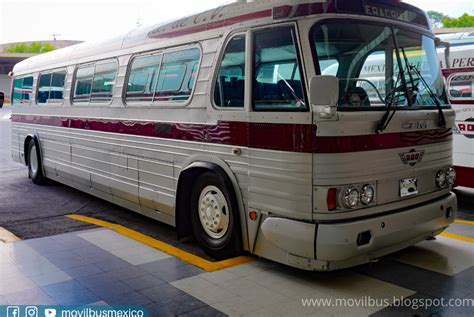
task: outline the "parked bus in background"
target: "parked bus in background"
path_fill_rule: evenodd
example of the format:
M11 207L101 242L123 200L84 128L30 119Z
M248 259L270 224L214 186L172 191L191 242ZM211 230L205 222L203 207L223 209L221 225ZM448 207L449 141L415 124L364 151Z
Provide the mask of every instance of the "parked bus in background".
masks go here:
M98 43L86 43L33 57L16 65L14 69L12 130L13 158L28 165L30 179L41 185L47 177L177 227L178 238L194 236L204 250L214 258L221 259L237 255L244 251L306 270L335 270L368 262L439 234L455 220L456 198L451 190L457 178L452 163L452 133L455 115L448 102L433 33L424 11L398 1L327 0L301 1L266 0L245 3L241 1L169 23L133 31L122 37ZM383 63L377 80L367 74L375 58Z
M457 40L449 41L448 59L446 61L446 56L442 56L443 66L443 73L446 79L448 97L456 113L456 126L454 130L454 163L457 174L457 185L474 188L474 97L473 93L474 89L474 38L467 40Z

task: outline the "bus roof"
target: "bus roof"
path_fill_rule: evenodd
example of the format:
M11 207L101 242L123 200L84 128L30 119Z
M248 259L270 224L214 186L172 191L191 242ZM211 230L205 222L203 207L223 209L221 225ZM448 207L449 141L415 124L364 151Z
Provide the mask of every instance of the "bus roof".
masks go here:
M431 28L425 13L419 9L396 0L260 0L256 1L248 0L243 0L169 22L133 30L122 36L98 42L87 42L32 57L17 64L14 68L14 75L47 67L51 68L62 67L72 62L93 56L94 59L107 58L107 53L130 49L142 45L151 44L150 49L156 48L159 41L162 46L183 44L197 40L196 33L203 33L208 38L220 36L228 31L228 27L234 27L246 22L267 23L277 19L294 18L318 14L331 13L344 13L373 16L413 23L426 28Z

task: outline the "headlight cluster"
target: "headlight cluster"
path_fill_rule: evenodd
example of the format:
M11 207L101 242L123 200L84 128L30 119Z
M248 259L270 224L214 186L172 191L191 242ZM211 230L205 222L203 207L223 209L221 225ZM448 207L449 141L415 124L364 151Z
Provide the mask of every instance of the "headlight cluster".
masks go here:
M455 185L456 181L456 172L454 168L450 167L451 168L441 170L437 172L435 179L436 184L438 188L444 188L448 186L451 187Z
M341 195L343 207L350 209L355 209L361 204L365 206L369 205L373 203L375 198L375 186L370 184L359 186L354 186L348 187L340 191Z

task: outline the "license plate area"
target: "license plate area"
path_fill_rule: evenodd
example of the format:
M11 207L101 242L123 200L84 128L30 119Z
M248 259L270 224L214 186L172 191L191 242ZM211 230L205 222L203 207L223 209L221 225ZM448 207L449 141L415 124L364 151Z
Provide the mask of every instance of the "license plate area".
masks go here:
M417 178L408 178L400 180L400 197L406 197L418 194L418 182Z

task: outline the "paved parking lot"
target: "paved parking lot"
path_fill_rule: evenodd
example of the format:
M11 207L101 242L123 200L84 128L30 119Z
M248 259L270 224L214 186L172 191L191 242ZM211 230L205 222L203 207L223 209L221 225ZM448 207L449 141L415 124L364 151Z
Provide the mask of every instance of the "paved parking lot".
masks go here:
M23 240L7 244L0 241L0 304L49 304L72 305L100 304L104 305L131 304L145 306L152 316L184 315L197 316L245 315L250 316L285 316L289 315L346 316L474 316L472 304L460 306L422 305L409 307L395 304L399 298L408 298L413 303L428 303L436 299L456 299L460 301L474 298L474 191L459 188L461 219L435 241L427 241L392 255L382 258L379 262L331 273L306 272L261 259L247 259L245 264L206 266L209 260L194 243L177 243L173 229L62 185L35 186L27 179L25 167L12 162L10 158L10 126L7 108L0 111L0 225ZM84 217L69 218L69 213L108 221L91 223ZM106 223L120 224L128 230L122 231Z

